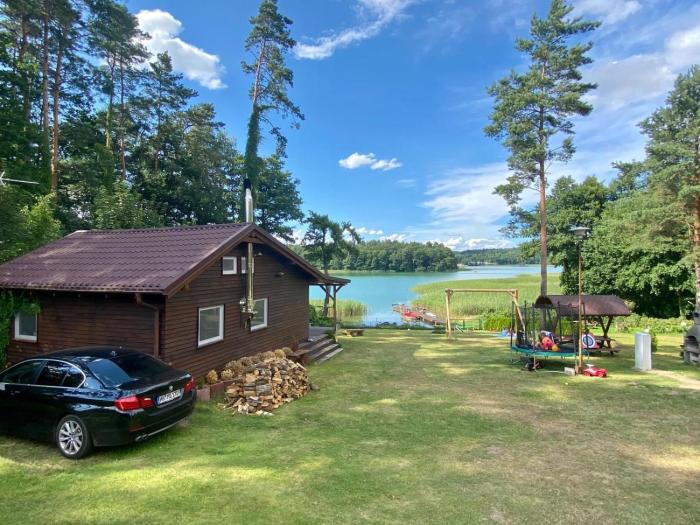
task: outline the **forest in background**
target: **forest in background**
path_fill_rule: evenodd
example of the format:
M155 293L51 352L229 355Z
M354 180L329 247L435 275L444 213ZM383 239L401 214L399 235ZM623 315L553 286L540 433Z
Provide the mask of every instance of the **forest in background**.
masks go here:
M374 240L357 244L355 249L335 257L331 260L330 267L337 270L359 270L401 272L450 271L456 270L458 260L456 254L450 249L439 243L430 243L383 241Z
M246 159L218 119L213 105L197 102L197 92L183 85L182 76L174 72L168 54L149 55L143 43L150 37L139 30L137 20L122 3L111 0L4 0L0 9L0 170L6 178L34 183L10 183L0 187L0 261L7 260L75 229L126 228L230 222L241 219L241 189ZM284 167L284 148L266 157L255 157L256 221L264 228L285 239L291 238L290 222L303 220L297 180ZM254 31L278 16L275 2L264 0L260 7L269 10L251 21ZM291 79L291 73L275 86L278 94ZM255 47L254 33L245 46Z
M508 265L539 264L539 258L538 254L529 255L522 252L521 247L514 247L512 248L493 248L465 250L457 252L457 259L459 263L466 266L492 265Z

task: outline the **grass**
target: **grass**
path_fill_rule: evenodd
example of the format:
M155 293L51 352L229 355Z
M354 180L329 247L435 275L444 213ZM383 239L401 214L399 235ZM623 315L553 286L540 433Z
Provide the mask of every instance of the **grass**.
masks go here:
M80 463L65 460L50 446L0 436L0 486L2 523L299 523L693 523L700 514L700 370L682 364L677 356L678 336L660 336L661 351L653 357L660 374L633 372L630 346L626 346L619 356L594 359L610 371L610 379L595 379L540 372L530 374L510 365L505 341L484 334L450 341L426 332L367 330L364 337L340 339L346 350L328 363L310 367L310 376L322 389L282 408L269 418L232 416L213 405L199 405L190 423L137 446L99 451ZM623 344L631 345L632 335L620 335ZM545 370L561 370L561 364L550 364Z
M517 288L519 292L520 304L524 301L531 303L535 301L539 295L539 275L520 275L510 278L447 281L423 284L416 287L414 291L419 294L413 303L427 308L443 316L445 315L445 297L444 290L448 288L476 288L480 289L489 288ZM497 313L511 315L511 303L509 295L502 293L458 293L453 295L451 309L453 317L482 315L492 313ZM559 274L550 272L548 276L548 292L554 294L560 293L559 280Z

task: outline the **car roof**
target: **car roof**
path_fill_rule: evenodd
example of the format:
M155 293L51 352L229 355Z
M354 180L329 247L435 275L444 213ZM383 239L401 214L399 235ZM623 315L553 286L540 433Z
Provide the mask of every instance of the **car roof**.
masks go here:
M48 359L54 358L69 359L74 359L84 361L87 359L111 359L122 356L139 354L141 353L121 346L105 345L97 345L93 346L88 346L64 349L59 351L44 354L40 357Z

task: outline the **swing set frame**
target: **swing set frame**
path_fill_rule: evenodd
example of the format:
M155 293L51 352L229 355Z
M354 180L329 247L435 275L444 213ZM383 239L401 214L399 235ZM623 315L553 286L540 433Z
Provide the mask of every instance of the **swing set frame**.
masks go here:
M455 289L449 288L445 290L446 320L446 337L450 340L452 332L451 307L452 296L456 293L505 293L509 295L511 299L511 304L516 313L517 319L522 327L524 326L522 314L519 304L519 291L515 288L461 288Z

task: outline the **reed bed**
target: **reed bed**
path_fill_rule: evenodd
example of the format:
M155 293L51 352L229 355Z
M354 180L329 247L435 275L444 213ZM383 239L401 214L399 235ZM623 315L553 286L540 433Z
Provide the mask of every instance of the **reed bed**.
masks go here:
M515 288L519 290L520 302L526 301L531 304L538 297L540 288L539 275L520 275L512 278L446 281L423 284L412 289L419 295L412 304L425 307L444 317L446 313L444 290L448 288L473 288L477 289L500 288L504 289ZM451 305L451 315L456 318L465 317L500 315L510 315L511 309L511 300L509 295L505 293L458 293L453 295ZM559 274L550 274L548 280L548 293L560 293L559 280Z
M340 320L350 320L363 318L367 312L367 305L359 301L348 299L337 299L338 316ZM323 304L323 299L310 299L310 305L316 309L320 315Z

